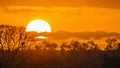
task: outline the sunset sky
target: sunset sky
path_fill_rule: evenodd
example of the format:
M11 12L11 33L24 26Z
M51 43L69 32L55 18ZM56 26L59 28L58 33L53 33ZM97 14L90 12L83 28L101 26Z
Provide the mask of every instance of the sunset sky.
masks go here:
M115 32L119 32L120 34L120 0L0 0L0 24L6 24L18 26L22 26L26 27L27 24L31 21L35 19L42 19L48 22L51 26L53 32L62 31L78 32L87 31L100 31Z

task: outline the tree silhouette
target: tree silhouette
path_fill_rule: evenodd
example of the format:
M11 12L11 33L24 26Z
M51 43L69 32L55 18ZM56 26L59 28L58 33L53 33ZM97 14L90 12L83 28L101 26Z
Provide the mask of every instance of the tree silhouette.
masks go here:
M0 25L0 56L2 64L1 67L5 68L9 68L7 67L11 68L16 67L16 68L18 67L27 59L28 55L28 50L29 50L33 40L34 39L30 38L30 34L29 36L25 31L25 28L21 27L18 27L6 25ZM19 56L23 56L21 57L19 59Z
M50 50L56 50L57 46L57 44L56 43L52 43L45 41L43 41L43 45L45 46L45 49Z
M117 40L118 39L110 38L106 40L107 45L105 49L106 50L115 50L117 47Z
M94 41L88 41L88 46L90 50L100 50L100 49L97 44L94 43Z
M78 41L73 41L75 40L71 41L71 43L70 44L73 50L78 50L79 45L80 47L80 42Z
M68 45L67 42L63 42L60 47L61 49L61 51L71 50L72 46L71 48L71 45Z
M117 45L117 50L120 51L120 41Z
M24 27L18 27L7 25L0 25L0 68L114 68L120 68L120 64L119 66L120 60L120 42L118 42L118 40L114 38L110 38L106 40L107 45L106 46L105 50L101 50L98 46L94 41L80 42L76 40L72 40L71 42L64 42L59 46L57 43L53 42L49 42L46 40L41 40L35 37L42 35L35 32L26 32Z

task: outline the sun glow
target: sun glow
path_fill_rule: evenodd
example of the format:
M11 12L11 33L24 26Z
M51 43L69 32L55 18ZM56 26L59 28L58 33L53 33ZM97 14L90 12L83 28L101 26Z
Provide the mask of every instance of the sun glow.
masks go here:
M42 20L34 20L30 22L27 26L26 31L29 32L33 31L38 33L45 32L51 32L51 27L50 26L46 21Z
M26 28L26 32L35 32L39 33L46 32L51 32L51 27L50 26L46 21L42 20L34 20L32 21L28 24ZM47 39L47 37L45 36L38 36L34 38L38 39Z
M43 36L38 36L34 38L41 39L49 39L47 37Z

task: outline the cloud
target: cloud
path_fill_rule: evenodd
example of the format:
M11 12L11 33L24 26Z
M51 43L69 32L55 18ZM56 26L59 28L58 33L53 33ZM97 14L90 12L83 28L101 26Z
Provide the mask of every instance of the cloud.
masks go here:
M37 11L42 10L47 8L44 7L40 7L28 6L8 6L7 9L12 10L33 10Z
M8 6L5 8L3 9L7 12L17 13L15 12L19 13L23 13L21 12L26 13L30 13L28 12L32 13L36 13L36 11L38 15L38 13L41 14L52 14L53 12L53 15L62 15L66 17L77 16L82 16L82 17L86 15L91 15L89 16L93 15L92 16L99 14L99 15L103 15L111 13L114 11L116 11L111 9L98 8L92 7L94 8L88 7L42 7L36 6L38 7L34 6L23 6L11 5L13 6ZM119 11L118 9L117 11Z
M78 7L85 6L94 7L107 8L116 9L120 9L120 0L29 0L31 1L25 0L0 0L0 6L9 6L13 5L28 6L33 6L48 7Z
M47 36L54 39L61 40L69 39L73 37L75 38L88 40L92 38L96 39L94 40L105 38L113 37L120 38L120 34L119 33L111 32L110 33L103 31L89 32L91 31L85 32L73 32L75 33L64 31L61 31L57 32L49 33Z

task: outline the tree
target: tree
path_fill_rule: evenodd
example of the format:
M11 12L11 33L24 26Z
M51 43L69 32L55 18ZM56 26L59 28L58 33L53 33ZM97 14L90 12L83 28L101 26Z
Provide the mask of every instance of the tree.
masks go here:
M88 48L88 44L86 43L82 43L79 48L80 51L86 51Z
M2 63L1 67L6 68L17 68L27 59L29 55L28 56L29 52L28 52L31 48L32 43L33 45L33 38L28 32L27 34L24 27L18 27L6 25L0 25L0 58Z
M91 50L100 50L100 49L97 44L93 41L88 41L88 48Z
M61 48L61 52L62 51L70 50L71 49L71 45L68 45L67 42L63 42L60 47Z
M111 38L110 40L110 38L106 40L107 45L105 49L106 50L115 50L117 47L117 39Z
M117 50L119 50L120 52L120 41L117 45Z
M45 46L45 49L50 50L55 50L57 48L57 44L56 43L52 43L45 41L43 41L43 45Z
M78 50L79 45L80 47L80 42L78 41L71 41L70 45L71 45L73 50Z

